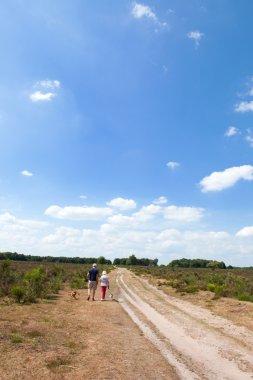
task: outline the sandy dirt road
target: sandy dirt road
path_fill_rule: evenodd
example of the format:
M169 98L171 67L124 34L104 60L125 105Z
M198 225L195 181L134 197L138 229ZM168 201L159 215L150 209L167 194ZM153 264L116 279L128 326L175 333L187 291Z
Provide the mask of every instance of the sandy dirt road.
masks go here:
M244 327L236 325L224 318L215 315L210 311L194 305L186 301L167 295L144 280L125 269L117 269L117 282L120 292L120 299L121 305L146 336L174 368L180 379L190 380L194 379L202 380L206 379L213 380L240 380L253 379L253 333Z

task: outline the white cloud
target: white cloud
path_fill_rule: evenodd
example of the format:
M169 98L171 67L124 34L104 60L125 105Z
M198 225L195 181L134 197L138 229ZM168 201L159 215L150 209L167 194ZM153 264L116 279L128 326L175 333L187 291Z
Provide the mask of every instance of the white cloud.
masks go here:
M173 170L174 169L180 166L181 165L177 162L171 161L167 163L166 166Z
M16 222L16 220L15 216L14 216L9 213L3 213L5 214L1 214L0 217L0 223L11 223Z
M22 172L21 170L21 175L30 177L33 176L33 173L32 173L27 170L23 170Z
M128 210L136 208L136 203L134 200L121 198L122 197L117 197L119 198L115 198L105 204L109 205L108 206L117 208L121 210Z
M87 196L85 195L80 195L80 198L83 199L87 199Z
M180 232L179 230L175 229L165 229L167 230L163 230L157 234L156 239L159 240L174 240L180 238L181 233Z
M222 230L218 231L210 230L204 231L196 229L182 229L181 222L190 221L197 221L202 214L202 209L190 207L160 207L151 204L143 207L136 213L129 217L124 215L112 215L104 224L98 225L92 229L82 227L83 223L80 223L79 227L63 226L60 221L55 221L54 224L36 220L20 219L8 212L0 215L0 238L2 251L10 251L35 255L70 256L83 256L85 251L85 257L97 257L99 252L103 252L104 256L111 259L118 257L128 257L133 250L138 257L159 258L159 263L167 264L173 259L185 257L190 258L196 258L200 257L209 259L222 260L227 264L238 265L252 265L253 248L251 239L245 239L241 237L253 237L253 226L245 227L233 236ZM172 228L168 227L169 220L164 218L167 214L172 220ZM160 223L160 218L167 224ZM181 227L175 228L175 223Z
M92 207L82 206L84 207L77 206L73 206L61 207L56 205L52 205L46 209L44 213L49 216L59 219L82 220L99 220L109 216L113 213L112 209L108 208Z
M246 139L246 140L253 149L253 136L252 136L250 131L248 131L248 134L245 139Z
M121 214L117 214L110 216L107 220L108 225L115 226L122 228L143 230L148 229L158 229L165 225L166 227L170 224L184 225L188 223L197 222L202 218L205 210L201 208L189 207L168 206L164 207L161 202L160 204L150 204L150 205L141 207L138 211L129 216Z
M166 27L168 23L159 21L159 20L156 14L152 11L150 7L146 5L138 3L133 3L132 12L131 12L133 17L137 19L140 19L145 17L151 19L154 23L160 27Z
M82 234L82 232L78 229L70 227L66 227L62 226L58 228L57 228L54 233L47 235L43 238L43 242L50 243L61 243L64 241L65 244L74 244L77 238L78 240Z
M155 199L153 203L158 205L162 204L166 204L168 201L166 197L164 196L160 196L160 197Z
M253 111L253 101L245 101L241 102L235 106L235 111L238 112L242 112L242 113L246 112Z
M202 192L220 191L233 186L241 179L248 180L253 180L253 166L249 165L244 165L242 166L229 168L221 172L214 172L208 176L203 178L200 182L202 188Z
M36 83L36 86L39 87L50 89L52 90L60 88L61 85L59 80L50 80L46 79L48 80L43 80L39 82Z
M132 13L133 17L138 18L147 17L152 19L155 21L157 21L157 17L155 13L153 12L149 6L143 5L144 4L135 3L134 5L133 3Z
M200 208L190 207L186 207L168 206L163 209L164 218L171 221L180 222L195 222L201 219L203 216L204 209Z
M253 238L253 226L249 226L245 227L240 230L236 233L236 236L241 237L248 237L252 236Z
M201 40L204 35L204 34L197 30L189 32L188 31L187 36L188 38L194 40L195 44L195 46L197 49L199 45Z
M228 233L224 231L204 231L206 232L200 231L202 232L196 231L186 231L185 230L184 235L185 240L189 241L200 240L216 240L218 241L223 239L227 239L230 237L229 233Z
M0 230L1 250L6 251L19 252L35 254L37 253L37 248L40 243L40 239L47 229L51 227L49 223L41 221L25 219L20 219L9 213L5 213L0 215Z
M114 225L124 225L130 227L134 225L134 218L131 216L126 216L121 214L117 214L109 217L107 221L108 221L109 224L107 226L111 224Z
M51 92L43 93L40 91L36 91L30 95L30 99L34 102L43 101L51 101L56 95L56 94Z
M144 222L148 221L152 219L160 213L162 209L161 208L160 206L152 204L151 204L147 206L144 206L137 212L133 214L133 217L139 222Z
M38 90L29 95L31 96L30 97L31 101L36 102L50 101L56 96L56 92L61 86L61 84L59 80L53 80L45 79L47 80L38 81L35 85L34 87Z
M238 128L234 127L235 126L231 126L226 130L225 135L226 137L230 137L236 135L240 133Z

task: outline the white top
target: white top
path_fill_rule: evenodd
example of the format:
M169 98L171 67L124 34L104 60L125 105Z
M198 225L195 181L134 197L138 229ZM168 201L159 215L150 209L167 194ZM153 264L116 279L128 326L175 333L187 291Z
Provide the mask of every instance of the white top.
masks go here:
M109 281L109 279L107 275L102 275L100 279L100 285L102 286L106 286L107 288Z

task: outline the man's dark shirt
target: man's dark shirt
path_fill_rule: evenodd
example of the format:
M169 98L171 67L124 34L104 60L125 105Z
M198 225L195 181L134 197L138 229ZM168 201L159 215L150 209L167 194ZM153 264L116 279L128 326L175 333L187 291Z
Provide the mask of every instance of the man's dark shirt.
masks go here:
M95 281L97 280L97 276L99 272L97 268L93 268L89 270L89 280L91 281Z

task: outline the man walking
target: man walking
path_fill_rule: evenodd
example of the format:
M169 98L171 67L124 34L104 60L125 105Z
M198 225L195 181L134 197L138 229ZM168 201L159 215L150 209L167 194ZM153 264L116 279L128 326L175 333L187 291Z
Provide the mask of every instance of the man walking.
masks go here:
M94 301L95 293L97 287L98 281L98 277L99 271L97 268L97 266L95 262L92 267L88 272L87 274L88 284L88 295L87 300L89 301L91 295L92 293L92 301Z

